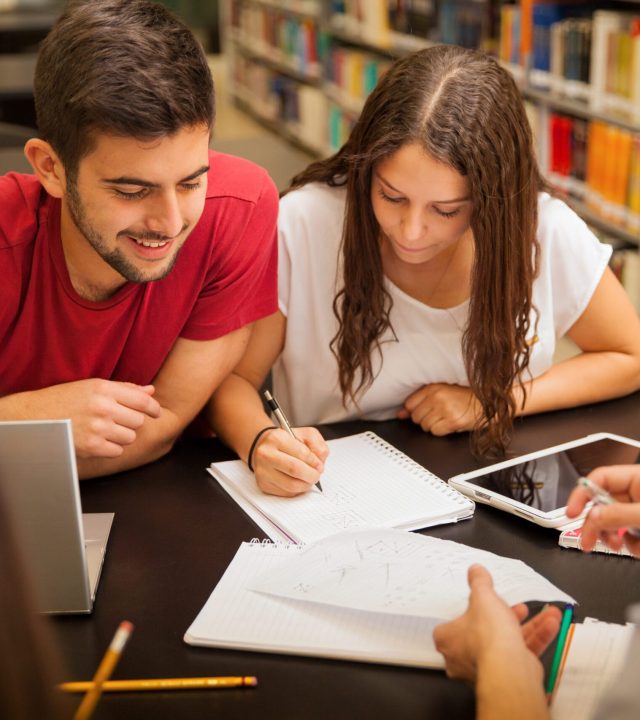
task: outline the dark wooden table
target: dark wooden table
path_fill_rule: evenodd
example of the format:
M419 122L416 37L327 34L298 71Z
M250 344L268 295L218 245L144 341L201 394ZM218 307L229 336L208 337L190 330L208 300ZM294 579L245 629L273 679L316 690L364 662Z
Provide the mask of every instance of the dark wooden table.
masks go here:
M116 515L94 613L89 617L55 618L52 623L67 666L69 679L90 679L119 621L127 618L137 626L115 675L121 678L168 677L257 674L260 684L256 689L115 695L102 698L95 718L236 718L285 719L422 718L473 718L473 693L461 683L448 680L442 672L317 659L190 647L181 639L232 558L240 542L262 534L204 470L210 462L234 457L217 440L183 440L169 456L151 465L115 476L82 483L83 510L91 512L114 511ZM478 504L473 520L424 531L434 536L451 539L525 561L578 600L577 620L589 615L609 621L623 622L625 606L640 599L640 561L597 554L590 556L557 547L557 531L546 530L502 512ZM640 439L640 393L626 398L579 409L546 414L518 421L512 448L517 455L604 430ZM467 434L438 439L425 434L407 422L347 423L323 429L327 438L371 429L444 479L479 466L470 453Z

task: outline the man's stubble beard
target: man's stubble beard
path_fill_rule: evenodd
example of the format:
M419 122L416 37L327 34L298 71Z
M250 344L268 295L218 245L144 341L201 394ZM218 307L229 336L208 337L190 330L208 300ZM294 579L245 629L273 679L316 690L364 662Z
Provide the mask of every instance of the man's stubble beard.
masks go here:
M166 266L162 268L158 274L150 276L144 273L133 263L128 260L119 247L110 249L103 236L91 225L79 194L76 180L69 179L67 189L66 198L70 216L76 227L105 262L128 281L136 283L143 283L161 279L167 276L173 268L177 260L181 246L174 253ZM160 241L168 239L156 233L147 233L135 235L140 239L155 241ZM186 230L185 225L180 234Z

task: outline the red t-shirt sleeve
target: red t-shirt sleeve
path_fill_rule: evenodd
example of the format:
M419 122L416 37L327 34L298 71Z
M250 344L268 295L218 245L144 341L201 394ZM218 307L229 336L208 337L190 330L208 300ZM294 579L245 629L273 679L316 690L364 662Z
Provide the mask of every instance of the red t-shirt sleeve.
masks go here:
M259 186L252 197L240 194L234 198L211 198L207 201L218 205L213 212L217 218L211 229L213 249L205 282L192 311L180 334L184 338L195 340L208 340L217 338L275 312L277 308L277 230L278 194L272 179L261 170L250 179Z

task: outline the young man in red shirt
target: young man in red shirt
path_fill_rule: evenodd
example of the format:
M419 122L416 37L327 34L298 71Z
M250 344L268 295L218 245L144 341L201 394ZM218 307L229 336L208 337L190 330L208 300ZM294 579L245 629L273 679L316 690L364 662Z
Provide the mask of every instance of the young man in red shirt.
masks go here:
M214 116L213 86L205 56L189 30L167 10L149 0L100 0L73 5L62 15L41 47L34 84L40 138L29 140L24 149L35 175L8 174L0 179L0 419L71 418L81 477L118 472L164 455L244 352L252 322L276 310L276 243L277 193L266 172L246 161L208 151Z

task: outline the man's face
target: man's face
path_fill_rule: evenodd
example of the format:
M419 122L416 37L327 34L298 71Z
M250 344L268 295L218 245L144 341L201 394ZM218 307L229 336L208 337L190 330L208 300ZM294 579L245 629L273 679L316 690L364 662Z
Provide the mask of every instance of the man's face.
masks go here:
M102 134L97 137L94 149L80 161L76 178L68 181L63 206L63 245L68 257L75 258L75 271L94 288L110 292L125 281L146 282L160 279L169 273L183 244L197 223L203 211L207 182L209 129L203 125L180 130L174 135L151 141ZM99 258L87 250L87 241Z

